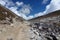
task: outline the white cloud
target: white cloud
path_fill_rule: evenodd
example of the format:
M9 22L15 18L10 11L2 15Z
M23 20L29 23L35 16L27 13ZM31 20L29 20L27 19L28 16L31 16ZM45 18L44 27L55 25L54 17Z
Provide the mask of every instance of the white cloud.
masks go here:
M50 6L48 10L47 11L48 13L51 12L58 10L60 10L60 0L52 0L49 5Z
M23 2L16 1L18 2L15 3L19 6L23 5Z
M26 14L24 15L30 14L31 7L28 5L23 5L21 9L20 8L19 13L21 13Z
M30 14L31 7L27 5L23 5L21 9L17 10L19 8L16 6L9 8L9 9L19 16L24 18L25 19L30 19L25 15ZM31 17L30 16L30 18L31 18Z
M12 2L8 2L10 1L6 2L5 6L7 7L11 6L11 7L16 5Z
M34 18L33 14L32 16L31 14L28 18L27 16L27 20L30 19Z
M0 0L0 4L5 5L7 3L5 2L1 0Z
M42 4L46 4L48 1L49 0L43 0Z
M51 0L50 4L46 6L46 10L42 12L40 12L34 15L34 17L37 17L48 13L58 10L60 10L60 0Z

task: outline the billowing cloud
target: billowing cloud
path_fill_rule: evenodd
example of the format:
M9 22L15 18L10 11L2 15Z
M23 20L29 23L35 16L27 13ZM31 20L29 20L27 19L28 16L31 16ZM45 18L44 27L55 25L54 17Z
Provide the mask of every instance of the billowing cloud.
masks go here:
M48 13L58 10L60 10L60 0L51 0L50 4L47 5L45 11L41 12L35 14L34 17L36 17L47 14ZM45 1L46 0L44 0L44 1Z
M25 18L23 19L28 19L28 17L26 15L30 14L31 8L29 5L25 5L21 6L23 8L19 9L17 6L11 7L9 9L19 16ZM18 9L20 10L17 10Z
M1 0L0 0L0 4L5 5L7 3L5 2Z
M47 13L52 12L58 10L60 10L60 0L52 0L48 6L50 6L48 10L47 9Z
M20 8L19 13L21 13L26 14L24 15L30 14L31 7L28 5L23 5L21 9Z

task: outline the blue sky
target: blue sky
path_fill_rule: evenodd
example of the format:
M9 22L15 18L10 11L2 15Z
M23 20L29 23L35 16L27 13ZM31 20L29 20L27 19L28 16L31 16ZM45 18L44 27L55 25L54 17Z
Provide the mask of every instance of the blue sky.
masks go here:
M44 15L51 12L58 10L60 10L60 0L56 1L58 0L0 0L0 4L4 6L12 11L19 16L22 17L27 20L30 19L43 15Z
M32 9L29 15L34 15L35 13L42 12L46 9L46 5L48 5L49 4L51 0L47 0L45 4L44 5L43 0L13 0L14 3L18 1L20 2L24 2L23 3L28 5L29 4L30 5Z

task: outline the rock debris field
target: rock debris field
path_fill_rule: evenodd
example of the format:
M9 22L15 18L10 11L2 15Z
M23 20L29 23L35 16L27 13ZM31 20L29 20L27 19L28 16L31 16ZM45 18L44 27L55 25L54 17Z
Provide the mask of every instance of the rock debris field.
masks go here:
M48 24L46 23L35 23L32 25L30 25L31 29L30 29L32 36L30 39L33 40L60 40L60 26L59 28L60 24L59 26L55 23Z

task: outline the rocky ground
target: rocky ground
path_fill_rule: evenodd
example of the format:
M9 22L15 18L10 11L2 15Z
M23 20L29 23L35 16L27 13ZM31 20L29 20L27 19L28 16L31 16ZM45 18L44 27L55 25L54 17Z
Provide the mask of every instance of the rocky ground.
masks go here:
M38 23L34 23L32 22L31 24L29 21L26 21L26 20L22 20L23 19L16 16L16 17L11 17L10 15L9 17L4 17L4 15L3 15L3 18L2 17L0 17L1 19L0 19L0 40L60 40L60 17L59 18L57 17L56 18L54 17L54 18L52 18L53 20L52 22L48 22L46 23L46 22L38 22ZM56 19L56 20L55 19ZM44 21L44 20L43 20ZM55 21L54 20L55 20ZM58 21L57 21L58 20Z
M60 40L60 23L56 24L58 23L43 23L45 22L42 23L38 22L40 23L36 23L30 24L30 23L26 21L16 20L16 18L13 18L13 22L11 19L11 23L9 20L0 20L0 40Z
M29 22L25 21L18 20L15 18L14 17L11 21L7 20L0 20L0 40L60 40L60 23L46 23L42 22L30 24Z
M33 40L60 40L60 25L59 25L55 23L42 23L38 22L40 23L34 23L30 25L31 29L30 29L32 36L30 39Z
M0 20L0 40L29 40L29 36L30 38L29 33L29 29L28 25L26 21L22 21L15 18L12 18L12 20L9 18L4 19L6 20Z

